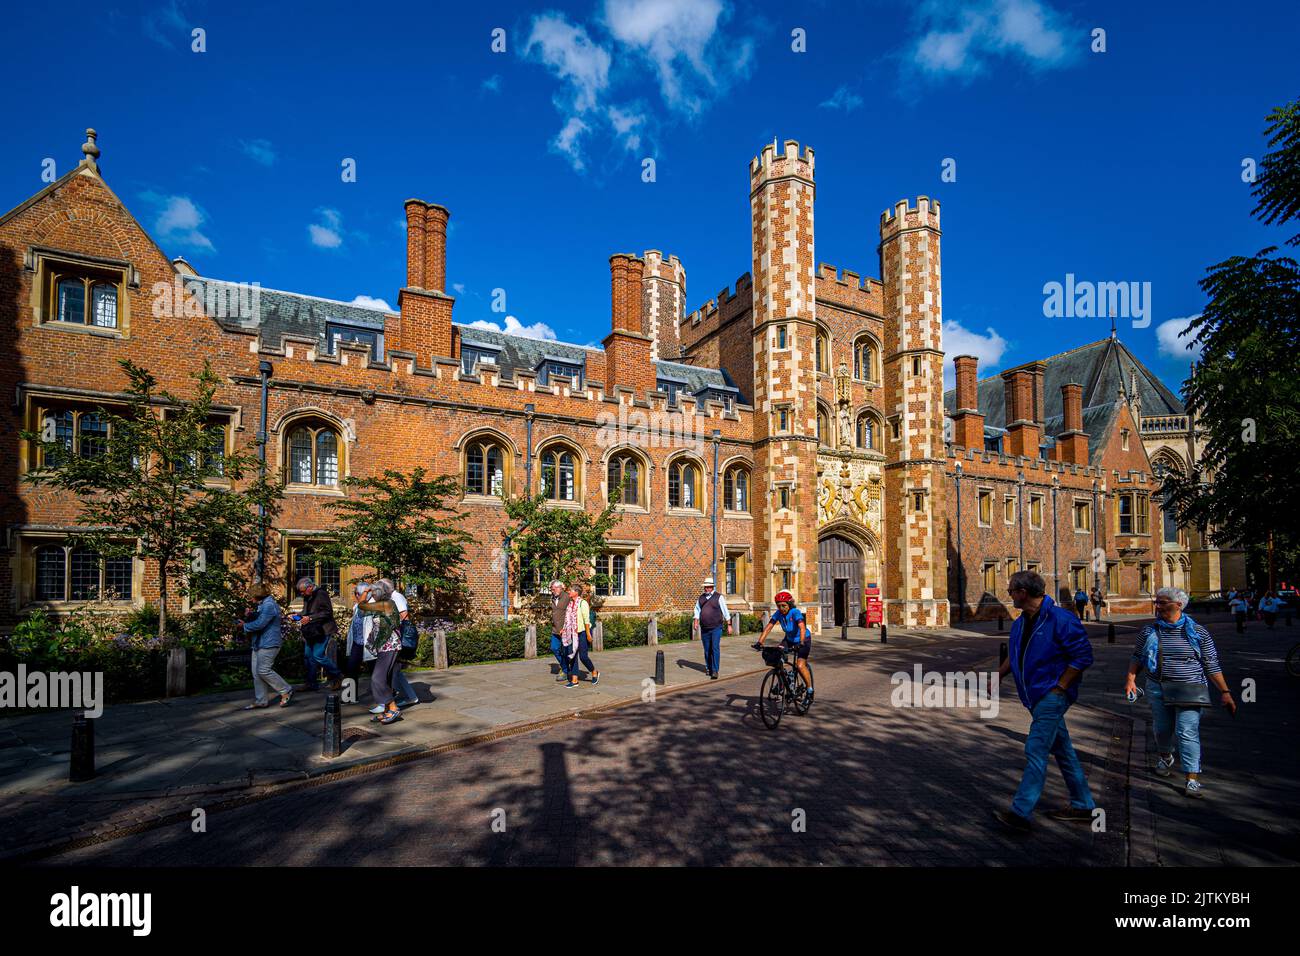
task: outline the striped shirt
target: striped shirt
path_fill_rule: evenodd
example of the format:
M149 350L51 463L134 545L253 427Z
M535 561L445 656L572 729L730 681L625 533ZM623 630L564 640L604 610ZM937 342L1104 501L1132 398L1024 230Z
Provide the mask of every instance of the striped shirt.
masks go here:
M1171 682L1197 682L1208 685L1207 676L1220 673L1221 669L1212 637L1205 628L1198 624L1194 627L1200 640L1201 660L1197 658L1190 643L1184 635L1182 628L1159 628L1159 639L1158 652L1162 679ZM1156 626L1150 625L1140 633L1131 659L1143 667L1146 662L1145 649L1148 637Z

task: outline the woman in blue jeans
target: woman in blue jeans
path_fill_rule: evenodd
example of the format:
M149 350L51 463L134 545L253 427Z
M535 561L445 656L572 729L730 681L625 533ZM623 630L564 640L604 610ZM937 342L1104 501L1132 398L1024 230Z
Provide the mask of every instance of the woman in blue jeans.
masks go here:
M1188 601L1188 595L1180 589L1167 587L1157 590L1155 600L1157 619L1140 633L1126 677L1125 691L1130 700L1136 699L1136 675L1143 667L1148 671L1147 690L1159 755L1155 771L1159 776L1170 776L1173 771L1176 750L1186 777L1185 792L1188 797L1201 798L1204 794L1199 778L1201 767L1200 721L1202 709L1213 705L1214 696L1208 685L1213 684L1220 702L1235 716L1236 704L1223 676L1213 640L1208 631L1182 612ZM1166 699L1176 696L1181 700L1200 697L1201 703L1175 706Z

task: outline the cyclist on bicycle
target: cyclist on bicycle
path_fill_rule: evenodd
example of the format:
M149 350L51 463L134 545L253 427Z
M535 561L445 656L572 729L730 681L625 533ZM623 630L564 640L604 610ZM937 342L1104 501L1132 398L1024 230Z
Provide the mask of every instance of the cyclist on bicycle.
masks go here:
M793 597L788 591L781 591L776 596L775 600L778 610L771 618L753 647L761 649L769 631L776 625L780 625L783 631L783 646L796 652L795 665L807 688L804 699L809 705L813 699L812 680L807 664L811 646L811 636L808 632L804 614L795 604Z

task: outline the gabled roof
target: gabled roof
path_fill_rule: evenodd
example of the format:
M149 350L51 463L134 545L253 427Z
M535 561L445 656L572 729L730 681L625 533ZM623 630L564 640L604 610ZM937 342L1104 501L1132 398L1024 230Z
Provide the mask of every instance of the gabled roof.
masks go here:
M1085 431L1091 431L1088 425L1088 410L1117 402L1121 384L1127 394L1132 374L1136 372L1143 416L1185 414L1184 405L1174 392L1166 386L1118 339L1106 338L1042 360L1045 365L1043 387L1044 414L1048 434L1056 434L1063 412L1060 388L1064 384L1077 383L1083 386L1082 403L1085 413ZM977 383L979 408L988 426L1006 427L1004 382L999 374L982 379ZM945 410L949 415L956 411L956 390L945 391ZM1050 424L1054 419L1059 422L1055 431Z

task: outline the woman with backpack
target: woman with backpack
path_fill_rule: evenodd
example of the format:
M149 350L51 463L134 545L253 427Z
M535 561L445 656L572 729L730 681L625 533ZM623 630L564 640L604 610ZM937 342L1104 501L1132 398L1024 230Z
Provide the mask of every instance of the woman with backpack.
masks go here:
M371 678L372 693L378 712L371 719L382 724L390 724L401 719L401 712L397 704L393 686L401 649L401 619L396 605L391 599L393 590L390 584L379 580L371 588L371 601L360 607L367 618L365 648L376 656Z
M1159 754L1155 773L1166 778L1173 773L1175 747L1186 779L1185 795L1199 799L1205 795L1199 779L1201 768L1200 718L1202 709L1214 706L1209 684L1217 689L1219 702L1235 716L1237 705L1223 676L1213 640L1208 631L1183 612L1189 600L1187 593L1178 588L1167 587L1157 590L1155 599L1157 619L1141 631L1134 649L1125 684L1125 692L1131 702L1136 699L1136 674L1144 667L1147 671L1147 692Z

